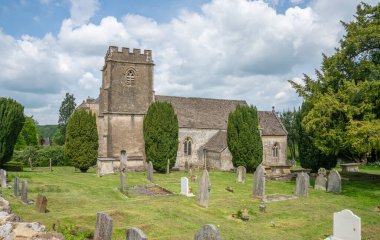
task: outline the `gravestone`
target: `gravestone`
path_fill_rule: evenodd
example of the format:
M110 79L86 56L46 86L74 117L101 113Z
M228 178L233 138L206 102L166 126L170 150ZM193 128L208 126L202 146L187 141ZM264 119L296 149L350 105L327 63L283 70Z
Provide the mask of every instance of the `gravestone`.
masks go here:
M192 169L190 167L188 173L191 177L192 173Z
M206 224L195 234L194 239L195 240L221 240L218 230L215 225L210 224Z
M333 236L326 239L331 239L331 240L335 239L354 240L360 240L361 238L361 218L357 216L351 211L347 209L346 209L339 212L334 213L333 234Z
M170 172L170 161L168 158L167 163L166 174L169 174Z
M334 169L332 169L329 174L328 177L327 186L327 190L328 192L339 193L341 192L341 177L339 173Z
M188 161L185 161L185 173L189 173L189 166Z
M314 189L318 190L322 190L326 191L327 180L326 175L326 169L322 168L321 167L318 171L318 176L316 177Z
M36 201L36 206L35 206L37 211L41 213L46 213L47 204L47 200L46 196L39 194L38 195Z
M151 182L153 182L153 166L152 162L149 162L147 168L147 179Z
M243 166L239 166L237 169L237 181L240 183L245 183L246 173L246 168Z
M120 183L121 187L120 188L122 192L125 192L127 187L126 186L126 171L127 167L126 156L126 151L121 151L120 158Z
M202 174L199 179L198 186L198 194L197 196L198 204L203 207L207 208L209 204L209 200L210 196L211 185L208 172L205 168L205 170L203 170Z
M14 196L16 197L20 196L19 185L19 178L20 177L16 176L14 178Z
M256 170L254 174L254 182L253 191L253 195L257 197L261 197L265 195L265 168L264 168L261 163L256 169Z
M133 227L134 228L127 229L126 236L126 240L148 240L148 239L143 232L139 228Z
M21 197L22 202L27 203L28 203L28 184L27 180L23 180L22 182Z
M0 184L2 188L6 188L7 187L6 180L6 171L2 169L0 169Z
M296 183L296 190L295 194L298 196L308 196L308 191L310 184L310 179L309 175L305 172L302 172L297 174Z
M112 219L108 214L102 213L97 213L96 223L94 236L94 240L111 240L112 238L112 233L113 223Z
M188 183L189 181L187 177L181 177L181 194L187 196L187 197L191 197L195 195L194 194L189 192L189 183Z

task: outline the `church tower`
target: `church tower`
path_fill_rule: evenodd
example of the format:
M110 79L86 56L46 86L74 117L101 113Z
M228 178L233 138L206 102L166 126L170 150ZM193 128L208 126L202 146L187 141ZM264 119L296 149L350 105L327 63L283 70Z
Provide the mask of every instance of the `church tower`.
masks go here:
M99 108L98 121L99 141L98 164L103 173L113 172L113 169L118 167L119 163L119 159L121 151L126 151L127 157L127 168L130 170L140 170L144 169L145 157L143 130L143 120L149 106L152 102L154 98L153 83L153 73L154 65L151 50L144 50L143 54L139 49L133 49L132 54L128 48L123 48L119 52L118 47L110 46L105 57L105 63L102 70L103 74L102 84L99 97Z

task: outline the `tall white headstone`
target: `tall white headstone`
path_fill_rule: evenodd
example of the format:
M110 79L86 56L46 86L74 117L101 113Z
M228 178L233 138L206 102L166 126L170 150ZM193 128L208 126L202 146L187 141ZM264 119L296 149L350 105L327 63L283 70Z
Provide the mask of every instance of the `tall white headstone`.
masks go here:
M325 239L327 240L361 240L361 218L357 216L351 211L347 209L346 209L339 212L334 213L333 234L334 235Z
M187 196L187 197L191 197L195 195L193 193L189 193L189 181L187 177L181 177L181 194Z

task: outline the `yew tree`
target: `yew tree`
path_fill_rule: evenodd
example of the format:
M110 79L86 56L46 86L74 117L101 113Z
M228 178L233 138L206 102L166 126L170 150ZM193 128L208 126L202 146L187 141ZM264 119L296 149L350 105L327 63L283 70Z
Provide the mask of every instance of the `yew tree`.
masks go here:
M167 161L170 161L169 167L172 168L175 164L178 147L178 132L179 130L177 117L171 104L166 102L155 102L150 105L144 120L143 127L145 146L146 158L148 162L151 161L155 170L164 173L167 167Z
M302 118L302 125L316 147L325 154L330 155L350 161L361 161L365 163L372 154L378 154L380 150L380 23L380 3L374 6L362 2L357 8L355 19L349 23L342 22L346 32L340 41L340 45L332 56L324 56L321 69L316 72L316 80L306 75L303 80L305 84L300 84L290 81L293 86L304 99L309 107Z

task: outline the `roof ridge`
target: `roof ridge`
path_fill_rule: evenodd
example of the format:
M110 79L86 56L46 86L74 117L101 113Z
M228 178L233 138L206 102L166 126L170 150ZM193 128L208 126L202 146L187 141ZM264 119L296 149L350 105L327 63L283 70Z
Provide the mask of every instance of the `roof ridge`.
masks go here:
M156 98L156 96L161 97L178 98L186 99L190 99L205 100L209 100L224 101L228 101L241 102L245 102L246 104L246 101L245 100L231 99L221 99L213 98L197 97L189 97L173 96L159 95L155 95Z

